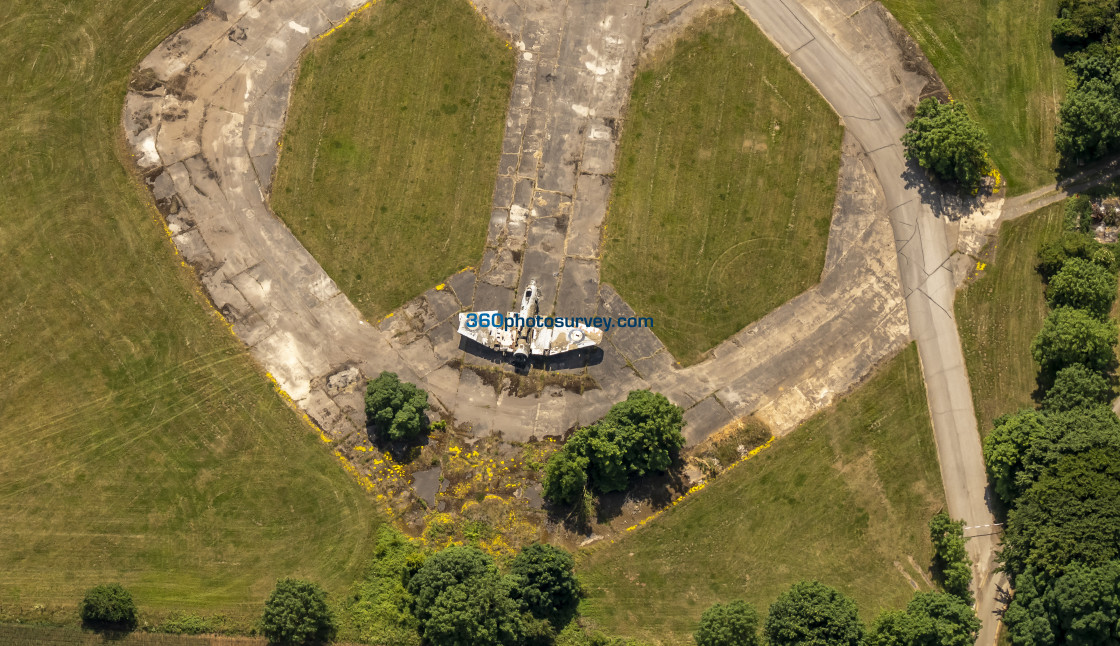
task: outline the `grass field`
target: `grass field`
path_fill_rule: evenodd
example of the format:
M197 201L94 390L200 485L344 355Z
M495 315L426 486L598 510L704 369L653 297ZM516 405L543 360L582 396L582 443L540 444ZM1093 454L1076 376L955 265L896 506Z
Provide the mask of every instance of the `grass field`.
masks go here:
M1059 235L1062 229L1064 203L1059 203L1022 218L1001 224L995 258L989 263L984 275L958 294L955 309L981 435L988 433L995 417L1027 407L1034 408L1032 394L1035 390L1038 367L1031 357L1030 344L1041 328L1047 312L1042 281L1036 270L1036 251L1042 243Z
M693 363L716 344L817 282L822 269L836 187L842 129L830 107L741 12L706 19L697 29L644 65L637 74L620 148L617 174L604 237L602 274L640 315L654 318L653 330L681 363Z
M285 406L222 323L208 310L191 274L179 265L148 196L122 167L120 113L130 67L201 7L201 0L16 0L0 4L0 80L0 160L0 276L0 616L75 621L74 609L84 589L97 582L120 581L133 591L146 619L173 608L256 619L262 601L278 577L293 573L315 579L337 594L362 573L379 519L367 495L345 474L314 434Z
M910 563L911 556L919 568L928 568L931 552L926 526L929 518L945 503L916 349L911 345L862 387L740 467L719 478L694 497L619 542L593 550L580 561L581 578L589 594L581 611L604 629L662 644L687 644L701 612L713 603L742 597L764 614L780 592L799 579L818 579L854 597L865 619L872 620L882 608L903 608L913 589L894 563L898 562L923 589L928 586Z
M513 53L464 0L384 0L330 38L307 49L293 97L272 199L273 208L367 318L377 319L482 257L514 68Z
M884 4L907 29L939 72L954 98L964 102L987 130L991 144L992 158L1004 176L1011 194L1021 193L1053 181L1053 171L1059 160L1054 145L1054 133L1058 122L1057 111L1064 93L1065 79L1062 62L1051 49L1050 26L1057 14L1057 0L884 0Z

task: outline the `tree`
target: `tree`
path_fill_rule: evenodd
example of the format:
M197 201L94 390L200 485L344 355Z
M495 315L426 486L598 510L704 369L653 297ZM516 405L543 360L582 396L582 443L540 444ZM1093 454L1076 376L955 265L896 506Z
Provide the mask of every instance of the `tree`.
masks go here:
M1029 569L1051 578L1061 576L1072 563L1081 563L1092 568L1120 556L1120 451L1112 447L1095 447L1074 454L1064 455L1019 498L1016 508L1009 512L1000 559L1013 580Z
M128 631L135 629L138 623L138 612L131 594L118 583L94 586L87 591L79 606L79 614L84 625L96 629L102 629Z
M388 439L396 441L413 437L419 434L423 428L424 414L428 407L428 394L413 384L400 381L396 373L382 372L376 379L369 381L365 398L365 406L368 420L379 427Z
M1069 258L1080 258L1091 260L1102 247L1095 239L1088 235L1080 232L1066 231L1055 240L1042 246L1038 252L1038 261L1037 269L1044 279L1048 280L1057 273Z
M1098 38L1109 31L1115 21L1119 7L1117 0L1060 0L1059 5L1059 17L1051 27L1054 38L1067 42L1076 43Z
M1064 367L1078 363L1099 371L1107 370L1115 361L1113 349L1117 341L1117 329L1115 321L1098 319L1086 311L1067 307L1061 307L1051 312L1045 321L1042 329L1031 344L1032 355L1047 374L1054 374Z
M262 632L270 643L288 646L300 646L325 643L333 638L337 630L335 621L326 601L326 593L316 584L306 581L289 578L279 580L266 602L261 625Z
M1120 562L1112 561L1094 569L1075 564L1065 575L1051 581L1031 571L1018 576L1015 595L1003 617L1013 646L1061 646L1087 644L1117 644L1120 639Z
M546 620L557 628L561 628L574 616L579 602L580 586L574 572L574 560L567 551L547 544L535 543L522 548L512 562L510 568L511 575L516 578L515 594L526 610L536 618Z
M963 533L964 521L954 521L944 512L939 512L930 521L929 526L931 541L934 548L934 560L935 570L939 573L943 589L948 593L956 596L970 604L973 600L971 591L972 575L971 564L967 554Z
M1077 85L1064 100L1059 110L1060 123L1056 133L1056 143L1059 150L1069 159L1095 159L1116 150L1120 141L1120 90L1114 85L1102 79L1094 78Z
M488 555L474 547L454 545L431 556L408 582L408 590L413 598L413 613L420 622L425 640L434 646L521 646L530 628L518 603L512 596L512 587L516 581L501 576Z
M757 611L743 600L736 600L725 604L716 603L707 609L701 616L694 638L697 646L760 646L762 642L759 636L759 619Z
M632 478L667 470L683 443L683 410L670 402L662 395L643 390L631 392L626 400L615 405L603 419L593 425L580 429L569 438L563 450L552 457L547 465L544 490L546 499L554 503L571 504L579 500L585 485L603 493L626 490Z
M882 614L872 627L867 642L868 646L972 646L978 637L980 622L971 606L958 596L937 592L918 592L910 601L905 612L892 611Z
M588 481L591 487L600 492L624 491L629 483L629 467L623 447L619 445L620 430L612 423L602 420L593 425L579 430L569 440L564 449L587 460Z
M918 105L914 119L907 124L907 131L902 137L907 159L916 159L921 166L943 180L956 182L965 187L977 186L990 167L988 160L988 141L986 133L969 115L962 104L952 101L943 104L933 98L927 98Z
M1011 506L1025 487L1020 480L1020 475L1024 470L1024 459L1034 441L1046 432L1043 416L1035 411L1025 410L1012 415L1005 415L995 420L994 427L984 440L983 445L984 456L989 479L996 494L1006 506Z
M769 646L860 646L864 636L864 629L859 619L857 607L853 601L835 589L815 581L800 581L779 596L770 608L764 630Z
M1117 291L1117 278L1110 270L1091 261L1078 258L1070 258L1063 264L1061 269L1050 279L1046 292L1047 301L1051 308L1057 308L1065 306L1087 310L1101 318L1107 317L1115 299Z
M1074 364L1064 368L1057 373L1053 384L1047 391L1042 403L1043 410L1050 412L1063 412L1081 408L1097 407L1107 405L1113 395L1107 379L1103 375L1080 364Z
M588 463L587 458L575 454L566 447L551 456L546 464L544 477L542 494L545 499L555 504L570 505L578 501L583 495L587 485L588 477L586 471Z
M663 395L646 390L630 391L626 400L613 406L604 419L606 423L613 425L616 430L615 442L621 447L628 473L632 477L639 477L652 473L664 472L670 467L677 451L684 445L685 439L681 431L683 426L683 409L673 404Z

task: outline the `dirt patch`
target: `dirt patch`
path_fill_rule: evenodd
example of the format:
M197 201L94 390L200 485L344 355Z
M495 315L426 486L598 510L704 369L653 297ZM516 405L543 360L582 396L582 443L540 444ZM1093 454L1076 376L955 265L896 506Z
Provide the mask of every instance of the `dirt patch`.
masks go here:
M702 30L715 19L737 11L736 7L727 0L691 0L672 10L662 9L659 15L655 14L643 35L643 46L639 61L643 64L663 53L676 40L689 33Z
M533 369L526 375L508 371L498 367L489 367L466 364L456 358L446 365L456 370L469 370L475 374L498 395L504 391L507 395L522 398L530 396L539 397L551 389L554 396L560 396L564 391L579 394L601 388L596 380L588 374L569 374L543 370Z
M866 8L881 19L895 44L901 52L903 66L905 70L912 72L926 79L926 84L918 98L919 102L928 97L935 97L942 102L948 101L950 97L947 88L934 67L926 57L918 44L914 41L906 30L888 10L878 1Z

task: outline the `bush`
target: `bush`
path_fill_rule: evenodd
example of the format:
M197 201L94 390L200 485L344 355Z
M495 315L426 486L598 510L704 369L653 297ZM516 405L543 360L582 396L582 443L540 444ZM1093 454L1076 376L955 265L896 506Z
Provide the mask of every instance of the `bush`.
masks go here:
M563 449L552 457L546 466L544 497L555 504L572 504L580 500L585 486L600 492L620 491L626 489L631 479L668 469L684 441L682 432L683 410L670 402L662 395L643 390L631 392L626 400L615 405L602 420L593 425L580 429L570 437Z
M300 646L326 643L332 639L338 630L335 621L326 601L326 593L315 583L289 578L279 580L266 602L261 627L263 635L273 644Z
M557 628L561 628L568 623L575 614L579 602L580 586L574 572L574 561L571 554L562 549L546 544L535 543L522 548L511 563L510 572L516 579L515 594L527 611L537 618L548 621Z
M158 632L162 633L182 635L196 635L217 632L216 622L197 615L186 613L177 613L172 615L158 626Z
M565 447L551 456L546 464L543 483L542 496L554 504L570 505L575 503L583 496L588 480L586 470L588 462L586 458L574 455Z
M1084 234L1090 231L1092 223L1092 204L1088 196L1082 195L1078 195L1067 200L1065 211L1065 229L1068 231L1076 231Z
M395 441L414 437L422 432L424 420L423 412L428 408L428 394L411 383L401 382L395 373L383 372L377 378L368 382L365 400L365 406L368 420L382 431L388 439Z
M971 566L965 546L965 539L963 535L964 521L953 521L945 512L938 512L929 523L930 536L934 551L934 564L944 590L971 605L973 599L971 591L972 573Z
M761 640L758 633L759 617L755 609L744 601L737 600L724 604L715 604L707 609L701 616L694 638L697 646L761 646Z
M1105 371L1111 368L1115 361L1114 347L1117 341L1117 327L1114 321L1102 320L1083 310L1067 307L1060 307L1049 314L1041 330L1032 343L1032 356L1041 366L1045 374L1054 375L1062 369L1074 364L1082 364L1094 370Z
M353 626L362 642L373 644L391 644L395 646L420 646L419 624L411 610L413 599L406 589L407 581L423 566L425 554L401 533L386 524L379 529L378 538L374 550L374 558L365 577L354 589L352 599L347 608L348 624Z
M1103 375L1080 364L1074 364L1064 368L1057 373L1053 384L1047 391L1042 403L1043 410L1050 412L1062 412L1080 408L1088 408L1107 405L1112 397L1112 391L1107 380Z
M1051 308L1070 307L1086 310L1101 318L1106 318L1116 297L1117 289L1117 278L1110 270L1091 261L1078 258L1069 258L1050 280L1046 290L1047 302Z
M976 187L990 168L988 157L988 140L985 131L970 117L962 104L952 101L943 104L932 98L927 98L918 105L915 117L907 125L907 131L902 137L907 159L916 159L921 166L942 180L956 182L963 187Z
M79 614L83 623L91 628L130 631L135 629L138 623L138 612L131 594L119 584L114 583L95 586L87 591L79 606Z
M855 602L833 588L814 581L803 581L793 585L790 589L780 595L771 606L765 624L765 633L769 646L860 646L864 637L864 631Z

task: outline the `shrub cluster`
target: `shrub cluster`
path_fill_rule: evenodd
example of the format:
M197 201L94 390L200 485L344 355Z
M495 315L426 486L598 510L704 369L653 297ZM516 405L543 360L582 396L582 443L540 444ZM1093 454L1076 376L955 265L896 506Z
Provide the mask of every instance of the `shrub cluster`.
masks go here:
M883 612L869 630L862 625L855 602L836 589L815 581L801 581L790 587L771 605L760 635L758 616L754 609L742 601L714 605L702 614L694 639L698 646L757 646L763 643L776 646L973 646L979 633L980 621L970 605L960 597L940 592L917 592L903 611Z
M670 402L662 395L645 390L631 392L626 400L615 405L602 420L591 426L580 429L570 437L564 447L550 458L545 468L543 496L549 501L558 504L572 504L581 500L589 489L601 492L625 490L632 478L667 470L684 442L681 430L683 423L683 410Z
M131 594L118 583L95 586L87 591L79 606L79 615L84 625L97 630L109 630L130 631L136 628L138 621L137 608Z

